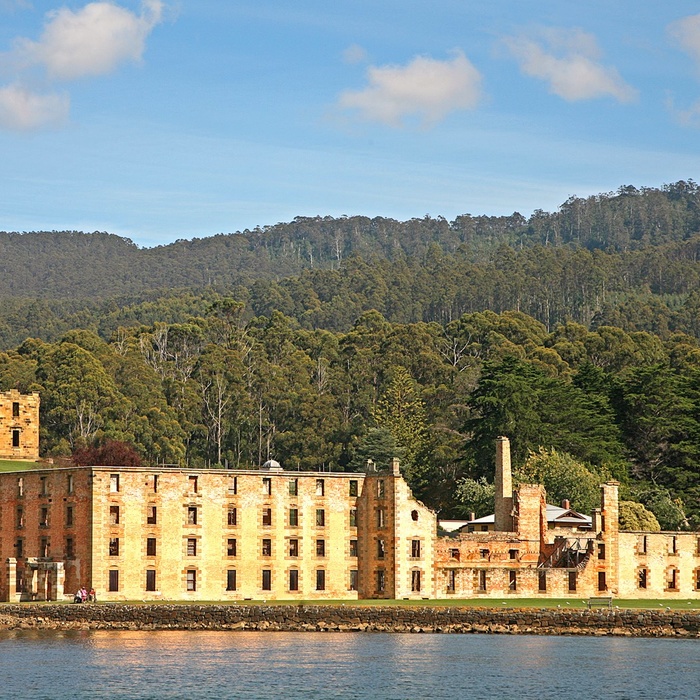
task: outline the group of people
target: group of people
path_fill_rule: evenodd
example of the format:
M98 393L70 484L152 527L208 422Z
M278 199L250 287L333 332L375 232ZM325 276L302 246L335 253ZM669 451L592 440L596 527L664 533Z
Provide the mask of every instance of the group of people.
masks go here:
M93 588L88 592L85 586L83 586L74 594L74 603L97 602L97 598L95 589Z

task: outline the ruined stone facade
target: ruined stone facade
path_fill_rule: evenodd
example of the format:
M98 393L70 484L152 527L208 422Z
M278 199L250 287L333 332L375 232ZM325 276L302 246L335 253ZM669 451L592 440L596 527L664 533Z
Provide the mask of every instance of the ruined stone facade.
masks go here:
M0 459L16 459L39 460L39 414L40 398L38 393L25 395L15 390L0 393Z
M548 529L544 488L534 485L522 485L509 497L507 489L496 488L496 529L486 532L475 532L437 539L435 558L435 598L483 598L532 597L556 598L579 597L654 598L700 598L700 532L619 532L618 482L610 482L601 486L601 507L593 511L590 532L573 527L568 534L563 528ZM500 438L497 444L497 485L511 483L508 441Z
M310 473L275 470L232 471L90 467L0 474L0 552L5 570L0 572L0 600L57 599L75 592L80 586L95 587L101 600L187 600L415 598L432 596L436 524L435 515L412 497L395 461L390 473Z
M413 497L396 460L386 472L346 473L284 471L274 462L258 470L189 470L166 468L82 467L0 473L0 599L5 601L63 599L83 586L96 588L100 600L195 601L468 598L547 597L700 598L700 534L684 532L644 533L618 532L618 486L614 481L601 486L601 508L593 512L591 531L548 529L544 488L528 484L508 493L510 466L508 440L501 439L498 463L502 488L495 504L502 530L437 537L437 516Z

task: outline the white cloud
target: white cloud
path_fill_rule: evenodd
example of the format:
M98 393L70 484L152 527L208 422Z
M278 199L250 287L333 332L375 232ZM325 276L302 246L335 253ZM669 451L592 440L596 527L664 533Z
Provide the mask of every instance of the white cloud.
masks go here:
M417 116L425 126L434 124L453 111L475 108L481 98L481 74L461 52L457 52L451 60L441 61L425 57L417 57L405 66L395 66L369 67L367 74L369 84L365 89L357 91L348 90L342 93L339 99L339 106L344 109L355 110L365 119L384 123L390 126L401 126L407 117Z
M138 15L110 2L93 2L76 11L65 8L50 12L39 42L23 39L17 42L15 53L17 59L26 66L40 65L45 67L50 79L70 80L87 76L103 75L112 71L122 62L140 60L144 52L146 38L162 18L163 4L160 0L145 0L142 4L142 13Z
M40 94L32 92L18 85L11 85L0 88L0 127L11 130L26 131L53 126L59 126L67 119L70 105L69 97L64 94Z
M605 66L600 63L600 51L594 36L580 30L554 29L542 30L539 34L539 41L526 37L510 37L505 40L506 45L519 62L521 70L525 74L548 82L550 91L568 101L586 100L609 96L621 102L628 102L636 98L637 92L623 80L615 68Z
M367 53L365 49L357 44L353 44L345 49L343 52L343 59L345 63L352 64L364 63L367 59Z
M0 128L15 130L28 130L60 125L67 120L70 104L69 95L53 93L41 94L25 86L36 77L36 69L44 69L48 83L108 74L125 61L139 61L142 57L148 35L162 19L164 7L162 0L142 0L141 13L137 14L108 1L91 2L75 12L65 7L49 13L39 41L22 38L16 40L13 50L0 56L1 61L6 71L10 70L18 77L14 84L0 88ZM0 0L0 8L25 6L24 0Z
M670 35L680 46L685 51L695 59L700 67L700 14L686 17L676 21L668 26L668 31Z

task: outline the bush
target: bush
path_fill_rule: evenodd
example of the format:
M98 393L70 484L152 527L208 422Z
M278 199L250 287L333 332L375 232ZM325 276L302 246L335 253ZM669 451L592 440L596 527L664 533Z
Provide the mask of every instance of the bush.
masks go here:
M72 458L75 465L80 466L122 466L137 467L141 466L141 458L133 446L127 443L115 440L108 439L102 444L84 448L79 448L73 453Z

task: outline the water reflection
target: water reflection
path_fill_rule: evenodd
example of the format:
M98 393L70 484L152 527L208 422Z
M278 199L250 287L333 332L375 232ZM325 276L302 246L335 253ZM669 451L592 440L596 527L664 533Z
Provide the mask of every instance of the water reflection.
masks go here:
M694 670L698 642L691 640L650 640L599 638L447 635L214 632L0 632L0 651L3 669L2 697L62 700L66 698L202 698L382 698L456 698L472 696L483 698L555 699L580 700L592 698L700 698L700 675Z

